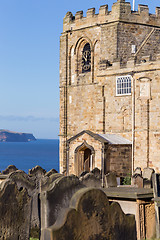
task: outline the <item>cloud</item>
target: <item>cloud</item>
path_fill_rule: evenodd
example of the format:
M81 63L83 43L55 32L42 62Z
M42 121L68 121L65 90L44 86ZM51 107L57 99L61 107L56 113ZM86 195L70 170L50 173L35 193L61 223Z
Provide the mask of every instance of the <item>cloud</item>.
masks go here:
M56 118L52 117L38 117L30 115L31 116L22 116L6 115L7 116L0 115L0 121L26 121L24 122L28 121L32 122L41 121L46 121L55 122L59 122L59 118L57 116Z

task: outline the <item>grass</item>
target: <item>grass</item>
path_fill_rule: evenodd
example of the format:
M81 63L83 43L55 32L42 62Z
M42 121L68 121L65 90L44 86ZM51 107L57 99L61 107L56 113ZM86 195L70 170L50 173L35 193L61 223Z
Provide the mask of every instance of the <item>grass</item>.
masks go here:
M125 177L124 178L122 184L123 185L131 185L131 174L129 174Z
M30 240L40 240L37 238L30 238Z

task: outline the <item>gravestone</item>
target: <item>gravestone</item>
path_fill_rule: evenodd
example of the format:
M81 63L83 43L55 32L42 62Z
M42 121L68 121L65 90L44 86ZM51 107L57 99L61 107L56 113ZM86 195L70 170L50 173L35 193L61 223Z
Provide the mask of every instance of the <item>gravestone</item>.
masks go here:
M19 190L18 189L15 183L14 183L10 180L5 180L2 185L1 183L0 196L0 239L5 240L18 240L16 239L23 240L29 240L30 227L31 209L31 198L28 194L26 189L22 188L23 189Z
M76 240L74 239L83 240L105 240L109 239L114 240L136 240L136 230L135 215L125 215L122 210L119 204L115 202L110 204L105 193L101 189L84 188L75 193L71 199L69 208L66 211L64 215L60 217L54 225L46 229L45 228L44 237L42 240Z
M131 181L133 186L140 188L143 188L143 177L141 175L137 174L136 174L132 177Z
M45 176L49 176L48 177L52 175L52 174L59 173L54 169L52 169L46 173Z
M94 168L91 172L92 173L96 176L94 177L98 177L96 178L101 179L101 172L98 168Z
M49 190L49 189L53 187L54 182L56 179L64 177L62 174L58 173L53 173L55 174L52 174L48 177L46 174L41 180L41 190L40 192Z
M105 184L107 188L112 187L117 187L117 183L116 174L112 172L105 175Z
M18 170L15 165L9 165L3 172L2 170L2 174L5 174L6 175L11 173L17 170Z
M46 170L41 167L37 165L38 166L33 167L35 168L29 169L29 174L28 175L32 177L35 177L40 178L45 175L46 171Z
M133 173L133 176L138 175L140 175L141 177L142 173L141 168L139 167L137 167Z
M44 237L44 229L54 224L59 216L63 216L65 211L69 206L70 200L74 193L80 189L86 187L79 181L78 177L74 176L75 175L67 176L63 176L59 174L54 174L50 176L58 175L57 176L53 182L52 180L51 184L47 186L46 184L44 188L41 188L46 190L40 193L41 209L41 238L45 240L47 239L45 238Z
M20 170L17 170L9 175L8 178L13 182L14 182L19 190L24 189L26 189L28 193L32 200L31 202L32 208L30 222L30 226L31 236L37 237L39 234L40 227L39 208L39 201L38 197L39 191L39 186L38 188L36 187L40 184L37 184L37 181L39 181L39 177L38 179L34 176L29 176L24 172Z
M154 169L150 168L144 168L143 171L142 176L143 178L151 181L152 179L152 174L154 173Z
M144 180L143 181L143 187L146 188L152 188L152 174L154 173L154 169L150 168L144 168L143 171L142 176Z
M79 178L79 179L83 185L85 185L87 187L95 187L100 188L101 186L101 180L94 175L94 174L90 172L90 173L85 174L84 176Z
M8 175L8 179L10 179L12 181L17 185L18 189L24 188L28 190L27 191L30 197L31 196L32 196L35 191L36 185L33 179L30 178L25 172L21 170L16 170L18 171L13 172Z

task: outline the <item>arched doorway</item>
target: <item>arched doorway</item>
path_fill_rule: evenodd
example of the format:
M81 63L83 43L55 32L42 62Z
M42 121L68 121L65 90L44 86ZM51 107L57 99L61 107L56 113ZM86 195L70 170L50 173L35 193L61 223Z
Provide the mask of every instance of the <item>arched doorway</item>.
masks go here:
M93 168L94 166L94 151L93 147L89 145L85 142L84 143L76 148L75 153L75 169L76 175L79 175L84 171L90 172Z

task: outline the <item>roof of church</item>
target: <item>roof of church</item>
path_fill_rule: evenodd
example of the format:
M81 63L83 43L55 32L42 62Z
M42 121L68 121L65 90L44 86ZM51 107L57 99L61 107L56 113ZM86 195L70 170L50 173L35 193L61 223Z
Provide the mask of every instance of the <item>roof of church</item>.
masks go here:
M102 137L106 140L111 144L132 144L132 142L126 139L119 135L115 134L97 134Z
M83 130L83 131L79 133L67 140L68 143L74 140L80 136L86 133L92 137L96 140L97 140L103 143L113 144L117 145L117 144L121 145L126 144L132 144L131 141L128 140L124 138L119 135L113 134L98 134L94 133L91 131L87 130Z

